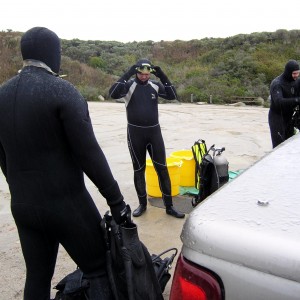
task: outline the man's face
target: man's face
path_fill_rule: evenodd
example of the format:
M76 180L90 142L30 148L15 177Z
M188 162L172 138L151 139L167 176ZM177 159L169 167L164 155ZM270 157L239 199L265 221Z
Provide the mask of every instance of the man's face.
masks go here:
M137 68L137 77L140 81L145 82L149 80L150 76L150 74L153 70L150 64L146 63L143 63L142 65Z
M144 82L148 81L150 77L150 72L149 74L139 73L138 71L137 76L137 77L140 81Z
M300 72L300 70L296 71L293 71L292 74L293 79L296 80L298 79Z

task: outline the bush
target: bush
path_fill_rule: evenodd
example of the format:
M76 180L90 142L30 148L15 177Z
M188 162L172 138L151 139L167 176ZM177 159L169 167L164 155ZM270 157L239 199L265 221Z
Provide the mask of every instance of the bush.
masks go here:
M99 101L99 96L101 95L100 90L94 87L88 86L79 86L78 89L82 95L86 100L87 101Z

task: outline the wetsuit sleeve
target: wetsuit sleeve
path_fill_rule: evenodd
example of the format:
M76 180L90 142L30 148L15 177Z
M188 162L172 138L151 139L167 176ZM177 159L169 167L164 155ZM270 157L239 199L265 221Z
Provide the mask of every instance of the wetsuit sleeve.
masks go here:
M4 150L2 145L0 142L0 166L3 173L6 178L7 176L6 162L6 158Z
M126 82L124 81L116 81L112 86L109 91L109 96L113 99L119 99L123 97L127 94L128 89L126 87Z
M283 96L283 92L282 88L280 84L275 84L271 89L271 97L274 105L277 110L284 109L292 109L296 107L300 102L300 101L299 97L295 97L285 98Z
M90 117L87 103L76 89L71 84L71 87L64 91L64 100L60 106L59 112L67 140L76 161L81 167L83 171L97 187L102 195L106 199L109 206L113 206L123 204L123 197L120 191L118 184L113 176L107 160L95 137Z
M169 80L166 83L166 80L164 85L162 82L157 82L158 87L159 85L158 96L160 97L169 100L177 100L177 95L175 87L173 86Z
M136 70L136 65L134 65L118 79L118 81L113 84L109 91L109 96L114 99L119 99L123 97L127 94L129 88L127 83L130 78L135 74Z

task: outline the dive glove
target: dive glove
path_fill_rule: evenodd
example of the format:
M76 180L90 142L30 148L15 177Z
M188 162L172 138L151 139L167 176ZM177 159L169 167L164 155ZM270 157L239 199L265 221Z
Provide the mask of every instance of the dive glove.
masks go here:
M164 85L166 84L171 85L171 84L164 72L163 72L159 66L155 66L153 67L154 71L153 74L161 80L161 81Z
M130 215L131 211L129 205L125 205L127 204L123 201L117 205L115 205L110 207L111 210L111 214L113 218L117 224L121 224L127 222L129 222L130 218Z
M137 65L132 65L124 74L121 78L123 80L128 81L132 76L136 74L136 71Z

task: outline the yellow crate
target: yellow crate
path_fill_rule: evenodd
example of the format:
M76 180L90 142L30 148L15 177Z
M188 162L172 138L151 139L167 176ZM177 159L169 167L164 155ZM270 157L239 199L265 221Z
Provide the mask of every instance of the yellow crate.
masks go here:
M178 150L180 151L175 151L170 154L170 158L171 157L182 160L182 166L180 169L180 186L195 186L195 161L193 155L192 150Z
M155 170L151 159L147 159L146 162L146 181L147 193L149 196L156 197L162 197L162 195L159 184L157 174ZM179 191L180 179L180 170L182 163L180 159L168 157L166 160L167 160L167 166L170 178L171 184L171 195L174 196L179 194L180 190Z

